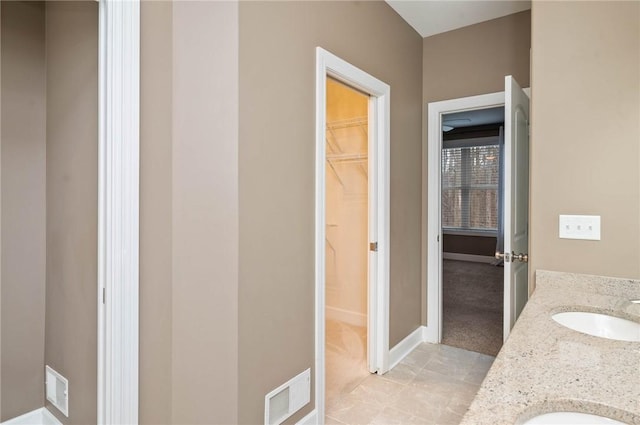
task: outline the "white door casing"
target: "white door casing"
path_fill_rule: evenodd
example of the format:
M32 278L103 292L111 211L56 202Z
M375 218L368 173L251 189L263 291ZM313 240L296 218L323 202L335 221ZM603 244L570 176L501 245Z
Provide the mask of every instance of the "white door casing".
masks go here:
M505 141L504 200L504 333L505 341L528 299L528 263L524 260L528 260L528 226L529 202L529 98L512 76L506 76L505 81ZM527 256L519 258L520 254Z
M326 81L329 76L369 95L369 159L368 163L369 205L369 232L370 242L377 242L377 252L369 252L368 337L368 363L371 372L384 373L388 370L389 358L389 271L390 195L389 153L390 149L390 86L318 46L316 50L316 180L315 187L316 197L315 244L315 344L316 348L315 387L315 404L318 418L324 418L325 376L325 260L326 215L325 206L326 182Z
M139 291L139 103L140 79L140 0L99 0L99 110L98 245L98 329L97 424L138 424L138 389Z
M428 154L427 165L428 174L427 195L427 322L425 336L425 340L432 343L440 343L442 336L442 239L441 224L441 161L442 139L442 116L451 113L503 106L505 102L504 92L495 93L428 103L428 135L424 149Z

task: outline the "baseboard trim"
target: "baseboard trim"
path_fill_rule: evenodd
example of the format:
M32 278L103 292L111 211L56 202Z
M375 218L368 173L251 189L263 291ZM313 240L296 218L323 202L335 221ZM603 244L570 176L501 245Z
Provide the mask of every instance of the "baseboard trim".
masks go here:
M443 252L443 259L453 260L474 262L487 263L492 263L496 261L495 257L489 256L467 254L453 253Z
M391 349L389 355L389 369L391 369L399 363L412 351L420 344L425 341L424 337L426 328L424 326L420 326Z
M40 408L3 422L0 425L32 425L36 424L40 425L62 425L60 421L51 413L44 407Z
M345 323L355 326L363 327L367 326L367 316L364 314L343 309L335 307L326 306L325 309L326 319L334 320Z
M423 326L423 341L425 342L432 343L436 344L439 343L438 338L438 331L435 326Z
M312 411L295 424L297 425L318 425L317 410L315 409Z

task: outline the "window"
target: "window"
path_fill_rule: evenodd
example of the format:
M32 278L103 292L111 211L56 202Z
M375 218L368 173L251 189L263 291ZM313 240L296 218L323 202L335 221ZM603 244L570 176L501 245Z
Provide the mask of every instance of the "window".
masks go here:
M500 169L499 164L499 147L497 143L497 138L489 138L490 142L479 142L477 138L475 142L453 141L445 142L442 152L442 227L448 230L479 231L497 231L498 209L498 185Z

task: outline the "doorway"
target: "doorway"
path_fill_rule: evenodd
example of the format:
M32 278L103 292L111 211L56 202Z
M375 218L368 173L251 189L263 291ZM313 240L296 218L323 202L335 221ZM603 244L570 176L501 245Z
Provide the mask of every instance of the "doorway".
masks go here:
M351 335L349 340L359 347L358 373L384 373L388 370L389 356L389 216L390 205L389 152L390 87L386 84L321 48L316 48L316 212L315 233L316 259L315 263L316 339L315 402L319 419L325 415L325 394L330 396L327 391L327 345L336 342L327 338L333 324L339 323L338 336ZM349 116L334 116L328 111L331 93L334 89L359 100L356 107L343 107L352 110ZM357 260L345 260L339 255L348 247L355 253ZM349 291L343 286L348 279L366 283ZM339 295L350 294L351 300L340 300ZM347 203L355 204L356 208L344 209ZM339 140L344 134L354 136ZM331 187L339 187L331 193Z
M501 179L504 185L500 192L503 216L498 222L504 229L497 234L503 236L503 246L496 244L495 257L504 261L503 281L503 325L502 340L505 341L528 298L527 264L528 230L528 153L529 98L527 91L522 89L510 75L505 80L505 91L490 94L430 103L428 107L428 174L427 223L427 320L425 339L430 342L441 343L443 334L442 308L443 304L443 252L444 236L441 212L442 204L442 174L443 122L446 115L492 108L504 107L504 164Z
M325 319L326 339L325 343L326 387L325 402L328 409L341 396L353 390L369 373L367 341L368 337L367 317L368 273L368 110L369 96L332 78L328 78L326 89L326 177L325 294Z
M504 106L442 114L441 184L442 262L442 344L494 356L498 353L502 345L503 321L503 296L504 274L502 261L495 259L494 254L498 250L501 216L499 197L502 171L501 161L503 141Z

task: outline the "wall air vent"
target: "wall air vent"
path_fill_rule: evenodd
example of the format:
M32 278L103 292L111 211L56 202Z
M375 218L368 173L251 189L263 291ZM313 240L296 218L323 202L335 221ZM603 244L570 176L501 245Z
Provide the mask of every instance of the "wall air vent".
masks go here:
M310 368L288 381L265 396L265 425L279 425L310 401Z
M50 402L66 416L68 417L68 380L47 365L45 369L46 385L46 399Z

